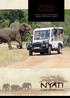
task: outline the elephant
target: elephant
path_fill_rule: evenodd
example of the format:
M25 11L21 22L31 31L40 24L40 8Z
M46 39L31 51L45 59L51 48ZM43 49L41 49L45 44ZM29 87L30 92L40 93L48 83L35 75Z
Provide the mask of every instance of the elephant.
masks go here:
M2 89L4 90L2 91L9 91L10 89L10 84L6 83L8 84L4 84Z
M11 91L18 91L23 89L18 85L12 85L11 87Z
M10 50L11 48L12 50L11 41L15 41L19 43L19 45L17 47L21 49L22 47L22 37L23 37L25 32L27 32L31 34L32 34L32 28L29 24L25 23L21 23L18 27L10 28L11 27L5 28L0 29L0 44L5 43L7 43Z
M24 87L22 88L28 90L32 88L32 87L31 83L23 83L22 87Z

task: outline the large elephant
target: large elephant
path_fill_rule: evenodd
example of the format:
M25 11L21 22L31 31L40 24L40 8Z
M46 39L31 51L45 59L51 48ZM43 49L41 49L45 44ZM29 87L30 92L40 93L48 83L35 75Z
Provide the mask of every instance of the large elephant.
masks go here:
M2 89L4 90L2 91L9 91L10 89L10 84L6 83L8 84L4 84Z
M23 89L28 90L32 88L32 84L30 83L23 83L22 87Z
M18 91L23 89L18 85L12 85L11 87L11 91Z
M11 48L12 50L11 41L17 41L19 44L19 48L22 48L22 36L24 36L25 31L29 32L31 35L32 31L32 27L30 25L25 23L21 23L18 27L10 28L6 28L0 29L0 44L3 43L7 43L10 50Z

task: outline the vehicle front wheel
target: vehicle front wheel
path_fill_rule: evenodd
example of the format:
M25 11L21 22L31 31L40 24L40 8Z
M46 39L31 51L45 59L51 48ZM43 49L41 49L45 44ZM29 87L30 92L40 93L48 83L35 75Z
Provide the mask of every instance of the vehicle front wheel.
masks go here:
M40 52L40 55L44 55L44 52Z
M57 53L60 54L62 53L62 48L60 44L58 47Z
M29 51L29 56L32 56L33 54L33 52L31 51Z
M51 46L49 46L48 49L48 55L51 55Z

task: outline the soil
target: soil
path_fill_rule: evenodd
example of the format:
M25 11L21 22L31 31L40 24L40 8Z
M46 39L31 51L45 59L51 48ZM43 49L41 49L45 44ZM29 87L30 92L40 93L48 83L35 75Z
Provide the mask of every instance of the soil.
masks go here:
M50 55L45 54L45 55L42 56L42 55L34 53L33 56L29 56L26 60L22 61L19 62L11 65L6 66L8 67L12 68L10 67L17 68L69 68L70 66L70 48L64 48L62 52L62 54L57 54L57 52L52 52L52 54ZM27 52L27 56L28 55L28 51L25 49L20 51Z

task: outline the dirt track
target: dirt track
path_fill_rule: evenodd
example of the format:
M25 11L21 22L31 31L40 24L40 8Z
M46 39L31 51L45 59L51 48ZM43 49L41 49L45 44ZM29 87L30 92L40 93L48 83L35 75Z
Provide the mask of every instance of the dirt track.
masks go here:
M64 47L63 52L62 54L58 54L55 52L51 54L53 55L46 55L42 56L38 54L34 54L33 56L30 56L24 61L19 62L8 66L7 67L21 68L61 68L68 67L66 68L70 67L70 48L65 48ZM28 53L26 49L25 49L21 51L26 52L27 52L28 55Z

